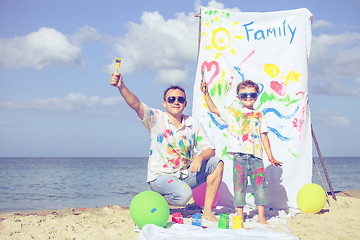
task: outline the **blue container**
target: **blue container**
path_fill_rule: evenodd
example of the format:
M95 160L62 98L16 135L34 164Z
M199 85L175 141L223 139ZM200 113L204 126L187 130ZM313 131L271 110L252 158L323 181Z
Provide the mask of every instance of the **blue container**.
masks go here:
M192 217L192 225L197 226L201 226L201 215L199 214L194 214Z

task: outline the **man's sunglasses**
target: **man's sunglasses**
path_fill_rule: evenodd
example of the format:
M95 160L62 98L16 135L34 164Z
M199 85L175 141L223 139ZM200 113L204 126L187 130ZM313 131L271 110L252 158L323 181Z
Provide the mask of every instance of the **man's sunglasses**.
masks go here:
M167 102L171 104L175 102L176 100L177 99L179 103L183 104L186 100L186 98L184 97L176 97L172 96L167 98Z
M240 98L240 99L244 100L248 98L250 96L251 99L256 99L258 97L258 93L256 92L252 92L250 93L240 93L238 94Z

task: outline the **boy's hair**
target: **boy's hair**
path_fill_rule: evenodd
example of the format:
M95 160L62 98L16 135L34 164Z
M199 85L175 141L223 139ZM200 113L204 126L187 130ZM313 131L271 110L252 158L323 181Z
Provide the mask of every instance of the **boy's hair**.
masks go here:
M171 86L167 88L164 92L163 98L165 102L166 100L165 98L167 93L169 90L176 90L176 89L180 90L185 94L185 98L186 98L186 94L184 89L181 87L177 85L171 85Z
M246 88L251 87L255 88L256 92L259 93L260 93L259 87L258 84L257 84L251 80L247 80L240 82L237 86L237 94L239 93L241 89L245 89Z

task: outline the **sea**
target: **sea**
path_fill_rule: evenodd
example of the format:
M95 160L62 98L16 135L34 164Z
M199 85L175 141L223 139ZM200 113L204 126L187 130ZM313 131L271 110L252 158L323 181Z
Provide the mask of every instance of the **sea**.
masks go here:
M0 162L0 212L27 211L46 209L78 208L101 207L110 205L129 206L134 196L143 191L149 190L146 180L147 166L147 157L117 157L113 158L105 157L87 158L69 157L65 158L51 157L24 157L20 158L10 157L1 157ZM332 187L335 192L346 190L360 189L360 157L325 157L324 162ZM322 186L322 181L329 192L329 186L319 158L314 158L313 171L313 182ZM319 169L320 177L315 166Z

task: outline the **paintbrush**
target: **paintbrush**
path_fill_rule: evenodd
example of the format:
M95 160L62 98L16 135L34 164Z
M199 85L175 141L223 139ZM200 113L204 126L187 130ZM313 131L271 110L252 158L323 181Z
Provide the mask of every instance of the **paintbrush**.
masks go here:
M201 88L201 89L203 93L206 93L207 89L207 85L206 85ZM200 81L205 81L204 71L202 71L202 80Z
M115 72L118 73L118 70L120 66L121 60L121 58L116 58L115 65Z

